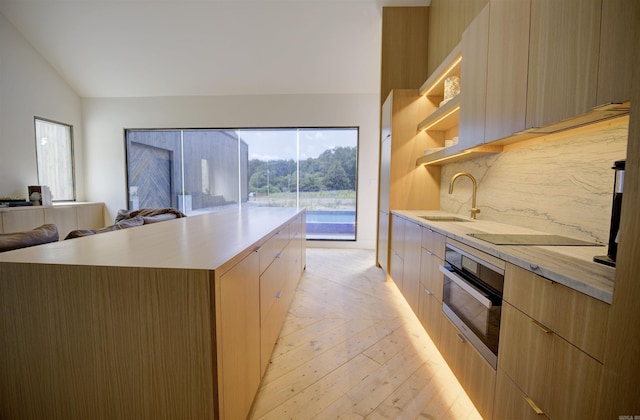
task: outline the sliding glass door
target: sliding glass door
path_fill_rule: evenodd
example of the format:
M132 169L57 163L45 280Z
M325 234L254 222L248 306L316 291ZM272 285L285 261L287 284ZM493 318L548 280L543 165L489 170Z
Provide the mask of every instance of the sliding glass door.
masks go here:
M243 206L269 206L307 208L307 239L326 240L356 240L356 209L358 128L290 128L285 129L244 129L228 130L206 129L170 130L126 130L128 194L129 208L133 210L146 207L175 207L190 215Z

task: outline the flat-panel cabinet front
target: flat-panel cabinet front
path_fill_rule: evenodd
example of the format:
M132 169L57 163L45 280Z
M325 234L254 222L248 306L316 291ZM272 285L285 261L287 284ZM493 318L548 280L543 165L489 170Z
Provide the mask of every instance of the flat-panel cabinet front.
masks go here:
M485 142L489 142L507 137L525 129L529 40L530 8L531 0L491 0L490 9L486 109L485 132Z
M459 129L459 143L467 148L483 144L485 136L485 105L487 90L487 73L489 18L489 11L490 5L487 5L469 25L462 36L462 52L463 58L461 72L461 94Z
M259 272L259 254L254 251L219 278L219 297L216 301L219 330L217 334L219 343L219 376L220 418L237 419L246 418L260 383L261 373L260 362L261 358L260 301Z
M533 0L531 4L531 16L526 117L526 127L540 127L588 112L596 105L597 78L600 40L602 0Z

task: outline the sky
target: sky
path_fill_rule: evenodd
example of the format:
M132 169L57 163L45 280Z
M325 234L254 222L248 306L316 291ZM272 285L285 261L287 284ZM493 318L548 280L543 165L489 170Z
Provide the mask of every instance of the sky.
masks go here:
M240 130L240 136L249 146L249 159L258 159L264 161L296 158L296 142L297 134L296 129L261 129L259 130ZM358 133L357 128L341 128L339 129L300 129L300 159L315 158L325 151L338 147L357 147Z

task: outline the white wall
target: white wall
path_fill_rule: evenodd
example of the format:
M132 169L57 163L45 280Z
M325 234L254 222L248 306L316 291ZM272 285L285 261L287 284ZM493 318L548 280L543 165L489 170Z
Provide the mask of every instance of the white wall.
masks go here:
M312 127L359 126L358 211L357 242L341 242L340 246L375 248L377 213L378 151L379 133L379 112L377 94L337 94L333 95L281 95L135 98L88 98L83 100L86 175L85 179L87 200L105 201L107 209L107 218L113 218L119 209L126 208L126 178L124 130L128 128L193 128ZM324 246L336 245L322 242Z
M34 116L40 117L72 125L74 132L76 182L77 200L84 200L83 168L82 127L81 101L77 94L0 13L0 196L27 197L27 186L37 184L37 170L34 125Z

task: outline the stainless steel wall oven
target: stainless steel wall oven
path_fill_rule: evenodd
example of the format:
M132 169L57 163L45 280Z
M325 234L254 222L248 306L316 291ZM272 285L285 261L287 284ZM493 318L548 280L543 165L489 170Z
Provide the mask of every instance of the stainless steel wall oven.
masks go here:
M497 365L497 361L504 277L504 270L478 257L447 243L445 251L445 266L440 266L440 270L444 275L443 303L443 311L462 333L465 339L475 347L479 352L495 369Z

